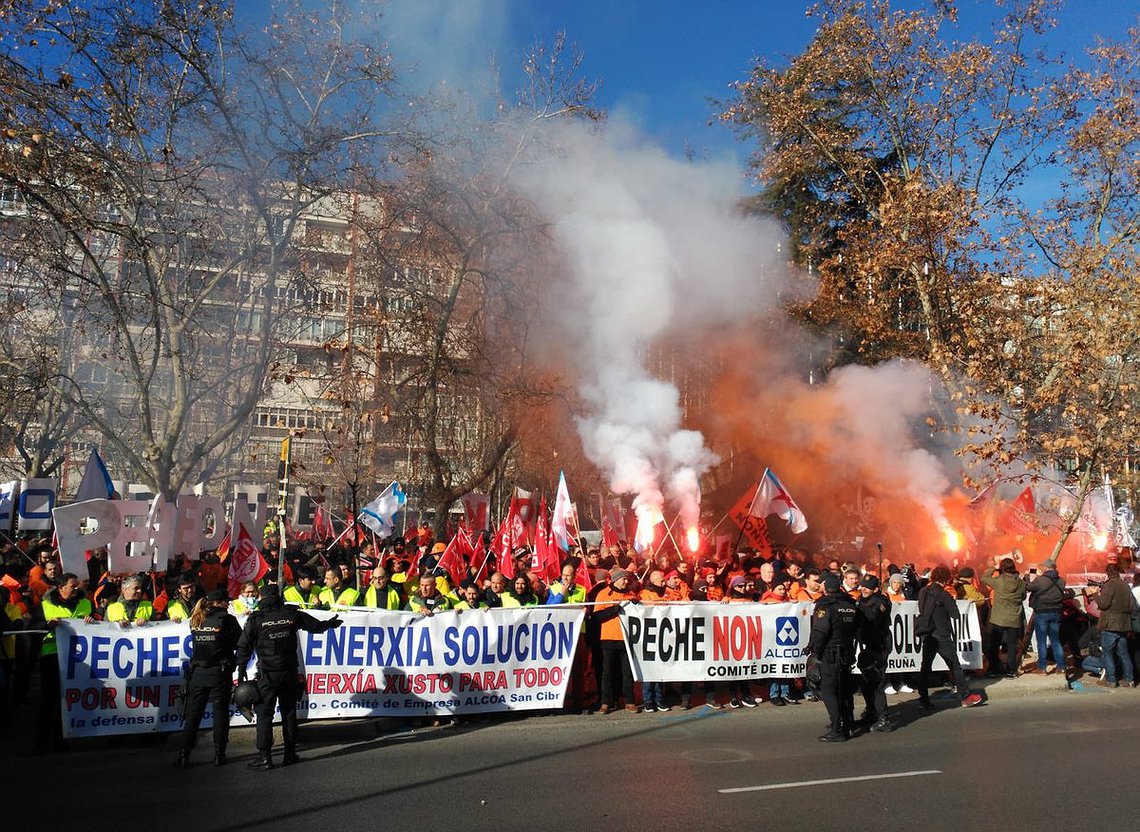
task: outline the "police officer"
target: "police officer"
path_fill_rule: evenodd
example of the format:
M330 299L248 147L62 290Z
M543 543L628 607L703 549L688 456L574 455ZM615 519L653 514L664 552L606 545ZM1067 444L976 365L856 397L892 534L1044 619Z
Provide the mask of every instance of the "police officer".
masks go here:
M175 767L184 768L189 767L189 756L195 744L198 730L208 701L213 707L214 766L225 765L229 726L229 708L233 685L233 672L235 665L235 649L242 632L236 618L228 612L229 598L225 588L213 591L196 603L189 616L192 639L192 655L186 672L187 678L184 720L182 732L182 747L174 763Z
M297 717L296 708L303 688L299 676L297 631L303 630L320 633L341 625L339 615L323 621L291 606L285 606L276 587L268 586L262 590L259 607L249 618L239 640L236 653L239 681L244 681L247 664L255 650L258 657L257 687L262 701L256 706L256 741L259 757L249 764L250 768L269 769L273 767L271 756L273 735L272 722L276 705L280 704L284 749L283 766L300 762L296 752Z
M891 651L891 623L892 603L880 590L880 581L875 575L866 575L861 578L859 586L861 598L857 603L861 614L861 622L859 634L860 651L858 660L861 676L860 685L865 704L864 721L872 731L887 732L893 729L887 715L886 678L889 655Z
M818 739L827 742L845 742L854 726L853 713L853 696L854 686L851 669L855 661L855 642L860 630L860 613L854 602L844 589L840 576L829 573L824 581L825 595L814 606L808 652L819 661L821 678L821 694L827 709L830 721L829 730Z

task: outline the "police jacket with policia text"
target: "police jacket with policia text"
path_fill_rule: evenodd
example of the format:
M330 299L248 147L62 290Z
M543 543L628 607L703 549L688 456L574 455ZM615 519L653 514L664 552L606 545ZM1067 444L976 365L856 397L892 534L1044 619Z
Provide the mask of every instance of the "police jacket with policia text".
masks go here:
M916 622L916 635L931 635L941 641L954 639L953 621L960 617L956 599L950 595L942 584L931 582L920 591L918 597L918 618ZM928 633L919 632L923 626L917 622L928 618Z
M849 666L855 662L854 643L860 631L861 615L853 600L842 590L820 598L814 607L809 645L810 654L822 662L837 662Z
M861 599L857 603L861 616L859 639L861 649L860 656L860 666L864 667L885 661L891 651L892 643L891 634L892 602L878 590L869 596Z
M274 605L254 612L248 619L238 642L236 657L238 668L245 668L255 649L258 657L258 672L263 675L284 675L297 672L299 666L297 632L302 629L312 632L321 633L340 625L340 619L336 617L326 620L321 620L291 606Z
M191 669L200 668L219 668L226 671L232 671L235 660L234 653L242 633L242 629L235 618L224 609L210 609L199 628L191 628L192 642Z

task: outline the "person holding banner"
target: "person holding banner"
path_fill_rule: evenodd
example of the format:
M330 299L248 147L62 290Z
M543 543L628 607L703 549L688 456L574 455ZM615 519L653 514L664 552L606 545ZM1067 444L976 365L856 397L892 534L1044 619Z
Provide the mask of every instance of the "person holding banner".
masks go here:
M197 594L198 590L195 578L189 574L185 574L179 578L175 595L166 608L166 617L170 620L176 622L189 619L198 599Z
M119 623L124 629L132 624L136 625L145 623L153 618L154 612L152 604L143 597L143 579L138 575L129 575L122 580L119 599L108 605L105 617L107 621Z
M604 715L615 709L614 689L619 685L626 703L625 709L636 714L642 710L634 701L632 672L624 642L624 637L619 619L622 603L634 601L636 597L630 586L633 575L627 571L616 566L610 573L609 582L597 595L594 618L600 628L600 641L602 657L602 670L599 688L600 706L598 712Z
M414 612L429 615L450 609L454 606L451 598L447 595L442 594L439 589L436 578L429 574L420 574L418 591L410 596L407 605L407 610Z
M54 631L62 619L81 619L88 624L94 620L92 604L80 590L78 577L73 573L64 573L59 586L48 591L42 599L41 610L48 633L44 638L40 650L40 701L37 725L36 751L46 751L49 745L56 750L62 747L62 718L60 706L61 691L58 650Z
M355 605L359 599L359 592L347 582L341 570L335 567L329 567L325 572L325 587L319 594L321 608L330 609Z
M320 588L315 585L315 573L310 567L302 566L297 572L296 582L286 587L283 594L285 603L301 609L308 609L317 608L320 604Z
M235 650L242 631L235 617L228 613L229 598L226 589L213 590L206 598L197 601L189 617L192 640L192 655L186 671L185 709L182 736L182 745L174 764L178 768L189 768L189 758L196 742L198 732L208 701L213 707L214 766L225 765L229 728L229 709L233 686L233 671L236 664Z
M249 764L250 768L267 770L272 768L273 719L275 710L280 704L284 750L282 765L291 765L300 761L296 753L297 718L296 710L303 688L299 675L297 634L299 630L320 633L341 626L339 615L326 620L318 619L301 610L285 606L276 587L269 586L262 590L259 609L251 614L239 639L236 654L239 682L245 680L247 666L254 652L258 655L256 680L261 701L256 706L256 743L259 756Z
M390 582L387 570L382 566L377 566L371 573L369 585L361 600L361 604L366 607L388 610L401 610L404 605L404 600L401 592ZM285 597L288 601L288 591Z
M456 611L463 611L481 609L489 609L478 587L474 582L469 581L465 581L461 584L460 588L463 599L453 607Z
M501 596L503 608L519 608L539 605L540 601L533 589L529 575L525 572L516 572L510 589Z

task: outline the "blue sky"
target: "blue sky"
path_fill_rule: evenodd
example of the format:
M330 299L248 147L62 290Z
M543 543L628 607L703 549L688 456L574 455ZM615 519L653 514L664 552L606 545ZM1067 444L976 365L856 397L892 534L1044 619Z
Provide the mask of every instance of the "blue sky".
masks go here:
M586 54L586 71L603 81L601 100L605 107L625 111L671 152L679 152L687 146L717 154L733 150L737 142L724 126L708 126L711 110L707 99L728 96L730 82L745 78L757 55L776 62L803 49L811 37L817 22L804 16L809 3L798 0L716 0L700 3L687 0L532 0L509 3L511 48L520 51L537 36L548 38L559 29L565 29ZM1049 47L1079 54L1096 36L1122 37L1128 25L1137 25L1140 5L1136 0L1070 0L1059 16L1060 25L1046 37ZM988 34L997 7L993 0L961 0L959 27L963 40L975 33Z
M744 79L757 56L776 62L801 50L809 42L817 21L805 16L808 0L462 0L357 0L382 15L379 38L386 41L395 56L400 77L413 88L423 89L442 79L453 85L487 87L489 56L494 55L506 86L518 84L517 68L536 39L549 43L560 29L585 53L584 74L601 82L600 105L632 120L653 140L675 155L690 149L701 156L745 158L747 151L723 125L708 126L714 111L708 100L727 97L731 82ZM1069 0L1058 16L1061 24L1044 39L1051 50L1079 53L1099 35L1118 38L1140 19L1140 0ZM995 0L960 0L959 37L987 36L998 10ZM238 9L253 20L262 15L270 0L245 0ZM906 8L923 5L919 0L895 0ZM318 6L329 0L302 0Z

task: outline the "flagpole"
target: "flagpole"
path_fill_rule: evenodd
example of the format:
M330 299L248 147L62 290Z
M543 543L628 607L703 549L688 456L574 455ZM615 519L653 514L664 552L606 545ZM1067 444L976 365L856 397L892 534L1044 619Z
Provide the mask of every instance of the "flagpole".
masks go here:
M282 588L284 584L284 570L286 543L285 523L288 487L291 464L291 434L282 441L281 454L281 462L280 491L277 515L279 520L278 525L278 574L277 587Z
M760 488L769 470L767 467L757 483L756 490L748 508L746 516L752 516L752 512L754 508L756 500L759 495ZM742 525L737 540L730 555L734 557L744 534L744 529Z

